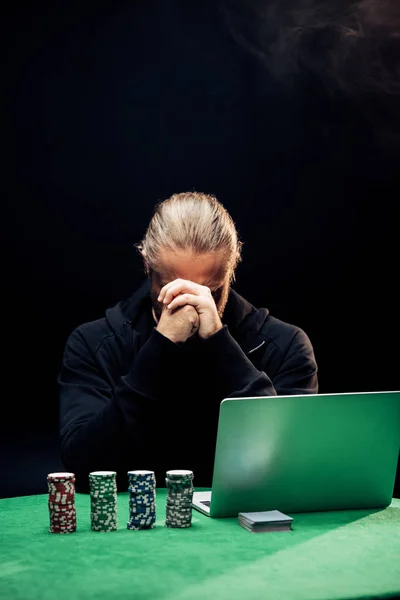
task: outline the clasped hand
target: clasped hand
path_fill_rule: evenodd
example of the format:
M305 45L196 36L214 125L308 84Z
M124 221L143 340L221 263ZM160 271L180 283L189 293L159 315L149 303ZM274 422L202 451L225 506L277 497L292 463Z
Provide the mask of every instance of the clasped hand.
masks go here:
M158 301L163 303L171 311L179 307L186 305L190 305L195 308L199 316L200 323L198 333L200 338L205 339L217 332L223 325L219 316L211 291L208 287L183 279L177 279L168 283L162 288L158 297Z

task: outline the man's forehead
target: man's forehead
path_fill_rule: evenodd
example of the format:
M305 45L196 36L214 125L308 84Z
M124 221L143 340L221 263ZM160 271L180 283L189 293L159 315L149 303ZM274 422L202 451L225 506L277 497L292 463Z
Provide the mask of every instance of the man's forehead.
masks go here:
M168 273L163 272L153 271L152 274L157 283L162 287L166 285L172 281L179 278L173 275L169 275ZM224 272L216 274L211 274L211 276L202 281L200 285L205 285L209 286L220 285L223 281L225 277ZM185 277L191 281L195 281L195 278Z
M189 280L200 284L209 286L222 284L226 277L227 265L220 253L208 255L193 255L170 253L166 253L163 257L162 263L155 271L156 280L162 286L178 278Z

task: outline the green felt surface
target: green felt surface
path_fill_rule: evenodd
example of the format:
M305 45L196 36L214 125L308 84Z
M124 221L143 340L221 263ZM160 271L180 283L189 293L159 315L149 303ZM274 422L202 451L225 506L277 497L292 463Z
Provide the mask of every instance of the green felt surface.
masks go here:
M292 532L252 534L239 526L236 519L211 519L193 510L193 527L183 530L164 527L166 491L157 489L157 524L153 530L136 532L125 529L128 513L128 493L118 495L119 531L107 533L92 532L90 528L90 497L77 493L76 500L78 528L76 533L65 535L50 534L46 494L0 500L0 598L9 600L52 599L172 599L176 600L251 599L298 600L393 597L400 593L400 500L394 499L390 507L383 510L343 511L294 515Z

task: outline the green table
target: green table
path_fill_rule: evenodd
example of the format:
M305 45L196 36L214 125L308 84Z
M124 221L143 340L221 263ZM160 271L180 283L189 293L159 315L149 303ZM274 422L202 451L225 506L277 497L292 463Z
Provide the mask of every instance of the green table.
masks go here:
M47 495L41 495L0 500L0 598L9 600L84 599L146 599L203 600L226 599L232 600L271 599L278 600L394 597L400 593L400 500L395 498L386 510L326 512L294 515L292 532L252 534L239 526L236 519L211 519L193 510L192 528L183 530L166 528L164 524L166 490L157 489L157 525L152 531L127 531L128 493L118 494L119 530L108 533L92 532L90 528L90 497L83 494L76 494L78 531L72 534L58 535L48 533Z

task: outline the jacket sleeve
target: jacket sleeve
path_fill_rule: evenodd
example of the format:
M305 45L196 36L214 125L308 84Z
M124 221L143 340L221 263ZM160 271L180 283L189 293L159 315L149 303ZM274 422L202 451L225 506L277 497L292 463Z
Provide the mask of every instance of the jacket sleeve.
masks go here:
M317 393L318 389L317 374L317 368L311 343L307 336L301 329L297 329L282 360L281 364L273 380L263 371L259 371L253 364L230 333L226 325L222 329L205 341L204 346L209 357L209 363L213 378L221 398L238 397L307 394Z
M180 347L154 329L135 359L130 370L120 378L117 386L114 390L96 360L96 354L87 344L84 334L79 327L71 335L66 345L58 381L60 390L60 436L62 461L67 469L86 477L89 471L101 469L115 470L121 462L126 463L128 452L138 458L143 454L148 462L151 451L149 439L153 440L157 413L155 407L161 384L164 390L171 380L179 360Z

